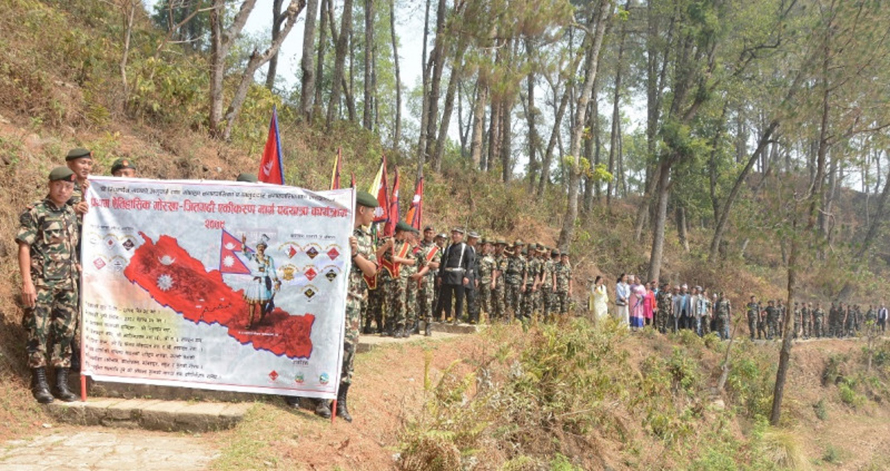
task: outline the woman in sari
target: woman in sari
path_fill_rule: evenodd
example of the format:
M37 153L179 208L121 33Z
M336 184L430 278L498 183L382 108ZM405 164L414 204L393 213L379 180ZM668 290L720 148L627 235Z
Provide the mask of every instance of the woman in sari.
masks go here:
M594 281L594 285L592 289L592 310L595 322L599 322L604 319L608 314L608 293L602 276L597 276Z
M646 290L645 286L636 282L635 278L632 274L629 278L630 288L630 293L628 306L629 308L630 324L629 324L632 329L637 329L645 326L645 310Z

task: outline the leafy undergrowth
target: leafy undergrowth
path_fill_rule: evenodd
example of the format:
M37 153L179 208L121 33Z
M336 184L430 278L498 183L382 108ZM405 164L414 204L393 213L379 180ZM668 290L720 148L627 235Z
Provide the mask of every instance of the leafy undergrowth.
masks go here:
M809 453L807 424L821 420L811 412L804 417L794 388L787 392L781 427L767 426L775 374L776 348L741 340L734 343L730 361L732 367L724 391L714 391L727 344L712 336L701 339L687 332L663 337L649 330L631 334L610 320L597 326L580 317L557 325L534 325L521 335L516 327L493 326L482 338L485 345L469 373L458 373L447 368L436 381L428 373L424 381L426 402L422 409L406 418L400 436L400 470L428 470L669 469L730 470L809 469L821 460ZM876 384L884 385L889 373L878 364L867 377L848 378L820 391L832 404L852 408L886 408L886 391L876 392ZM864 371L863 355L851 355L846 371ZM885 341L874 356L881 358L890 343ZM848 394L858 395L859 400L850 401Z

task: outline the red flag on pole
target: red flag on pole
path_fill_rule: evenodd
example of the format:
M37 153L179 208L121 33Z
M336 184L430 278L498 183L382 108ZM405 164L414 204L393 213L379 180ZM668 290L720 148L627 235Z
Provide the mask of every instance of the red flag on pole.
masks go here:
M338 151L334 166L332 173L332 177L330 189L332 190L336 190L341 188L340 182L340 178L342 169L342 155L341 148L338 148Z
M386 222L388 218L389 201L388 194L388 182L386 168L386 159L383 155L379 170L369 190L369 194L376 196L379 204L375 211L375 216L374 223Z
M400 179L398 170L396 167L392 193L390 197L388 216L388 219L384 227L384 236L391 236L394 234L396 226L400 220L399 193Z
M258 180L262 182L275 184L284 185L283 154L282 156L277 117L277 108L273 106L273 112L266 144L264 150L259 172L258 173Z
M415 186L415 192L405 218L406 222L416 229L421 230L423 205L423 176L417 182Z

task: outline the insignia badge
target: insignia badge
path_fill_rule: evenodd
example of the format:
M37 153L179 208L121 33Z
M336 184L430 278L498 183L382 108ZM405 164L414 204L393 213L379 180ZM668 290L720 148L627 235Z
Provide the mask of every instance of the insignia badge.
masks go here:
M331 248L327 253L327 254L331 259L332 260L336 259L339 255L339 253L336 248Z
M314 268L310 267L305 273L306 278L310 281L312 281L317 275L317 273Z
M310 259L314 259L319 254L318 250L314 247L311 247L306 251L307 257L308 255Z
M332 282L336 279L337 275L337 273L333 270L326 272L325 276L328 280L328 281Z
M319 383L323 385L329 384L328 383L330 379L328 374L326 373L322 373L319 378Z
M106 262L100 258L96 258L93 262L93 264L97 269L101 270L106 264Z
M304 292L304 295L309 299L311 300L316 294L316 292L310 287L311 288L307 288Z
M127 239L122 245L125 249L129 251L133 249L135 247L135 243L131 239Z
M274 370L272 370L268 375L271 380L274 381L279 377L279 374Z
M288 248L287 252L288 258L293 258L298 252L298 250L292 245Z
M295 377L295 383L298 384L303 384L304 382L304 376L302 372L301 373L297 373Z
M293 281L296 270L295 267L291 265L287 265L282 268L283 275L283 279L286 281Z

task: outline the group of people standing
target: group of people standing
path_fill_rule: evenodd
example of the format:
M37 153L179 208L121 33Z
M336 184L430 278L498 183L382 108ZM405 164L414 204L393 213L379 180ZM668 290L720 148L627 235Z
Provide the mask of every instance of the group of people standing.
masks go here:
M792 313L793 323L791 333L793 339L826 338L839 338L855 336L868 326L875 326L884 334L889 312L883 300L879 305L869 305L865 313L858 304L832 303L827 313L822 308L821 303L803 302L794 302ZM784 322L786 307L781 300L768 300L766 306L758 302L756 296L751 296L750 301L747 305L747 317L750 339L772 340L782 338L784 334Z
M567 252L560 252L540 244L526 244L520 239L509 245L504 239L484 238L477 233L457 227L452 230L449 242L444 232L437 234L432 226L425 227L421 239L419 231L404 222L396 224L393 236L380 238L375 247L380 266L376 274L365 279L369 292L363 330L365 334L375 333L401 338L420 333L430 337L432 321L455 323L463 321L476 325L484 319L508 321L514 319L525 321L537 314L548 320L557 314L568 314L572 288L572 269Z
M684 329L693 331L701 337L715 331L722 339L728 339L730 334L729 328L732 308L729 299L722 293L709 294L707 289L695 285L691 290L686 284L671 287L668 283L664 283L659 287L657 281L643 282L633 275L622 274L618 279L615 287L614 308L611 315L624 324L635 330L648 326L652 326L662 333L679 331ZM605 282L601 276L597 276L592 284L589 299L589 308L595 319L603 319L610 315L609 297Z

